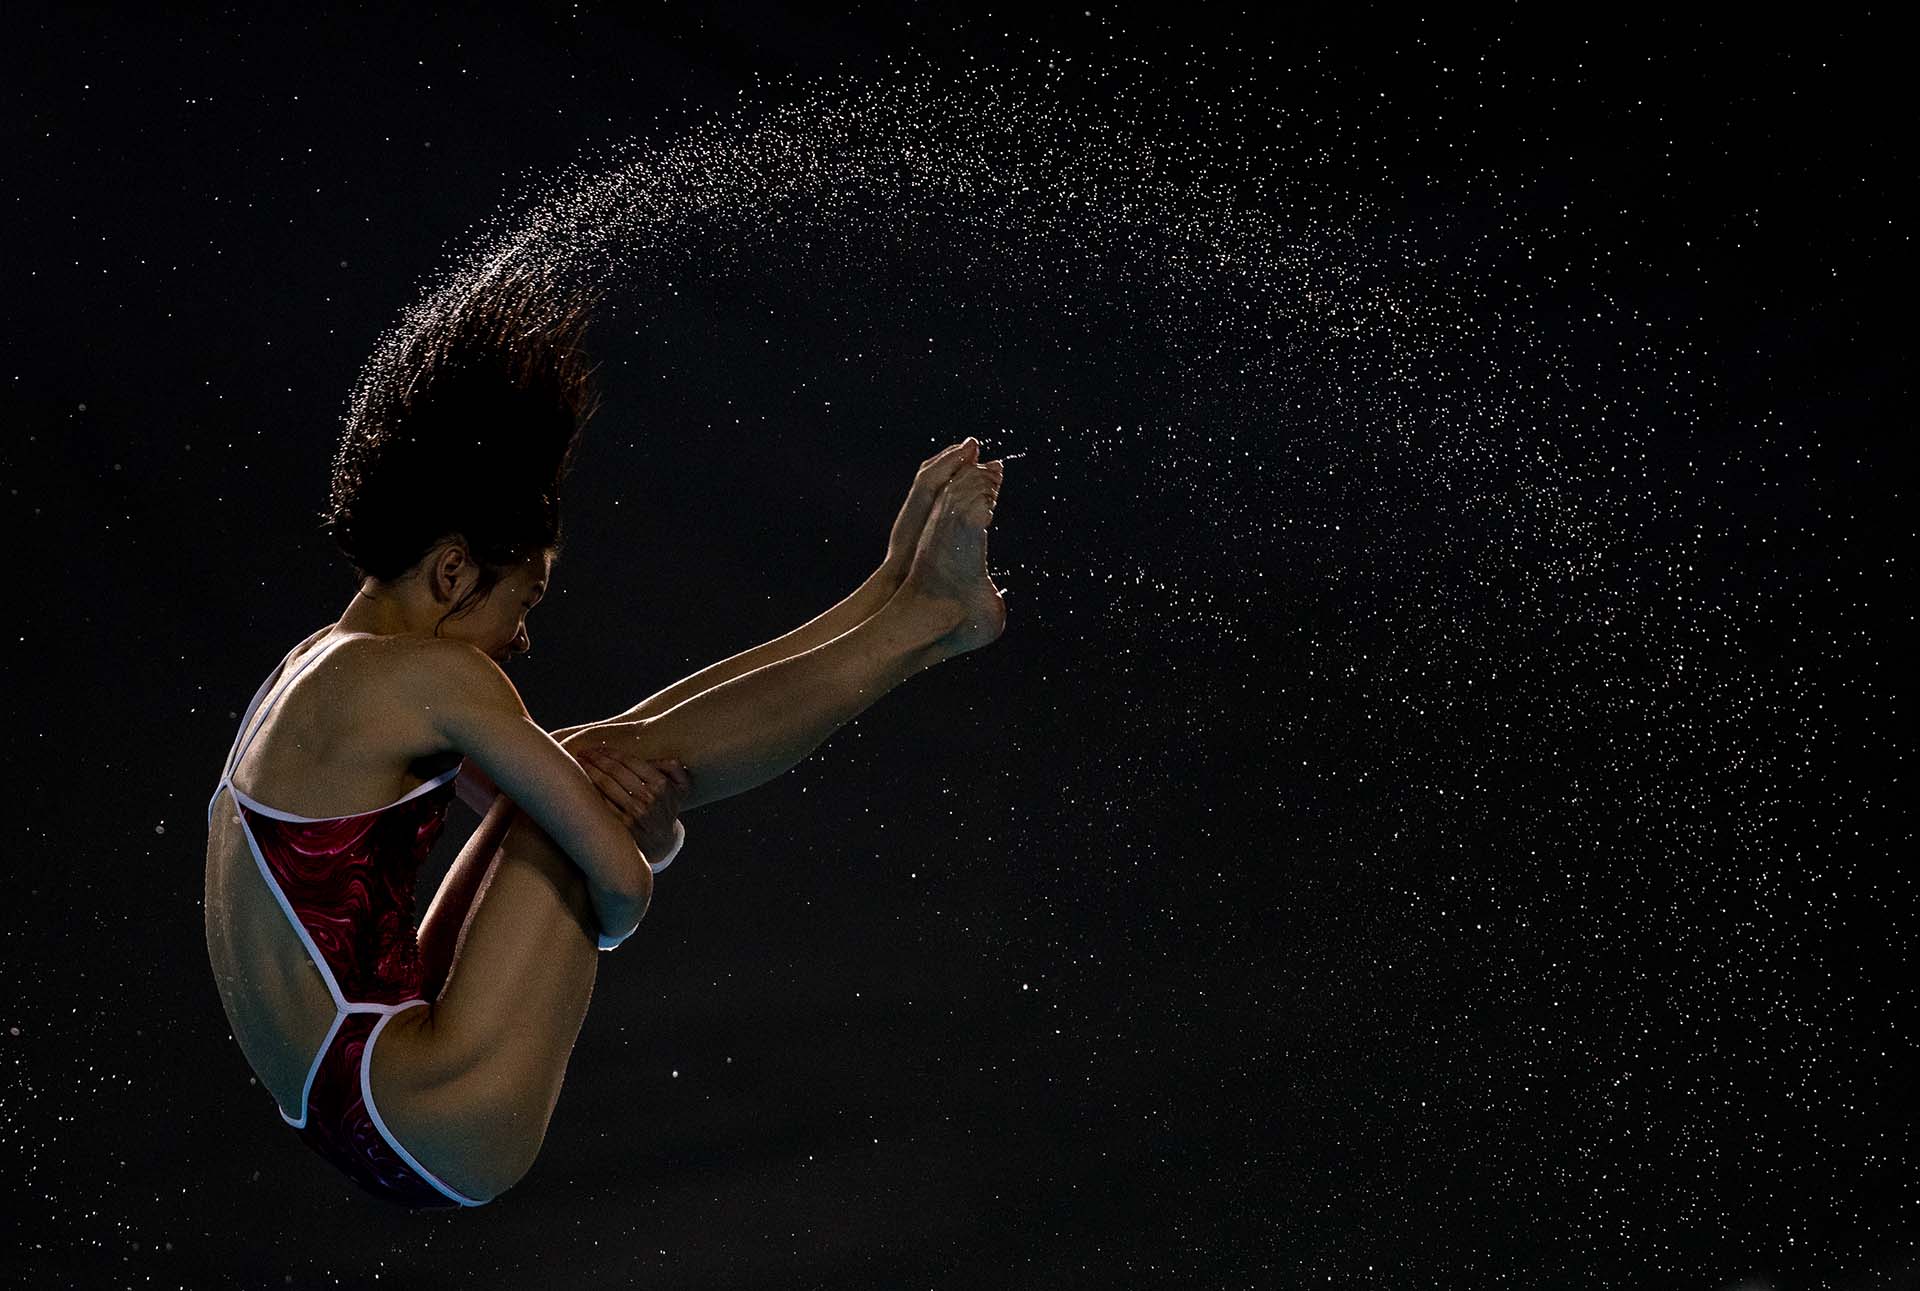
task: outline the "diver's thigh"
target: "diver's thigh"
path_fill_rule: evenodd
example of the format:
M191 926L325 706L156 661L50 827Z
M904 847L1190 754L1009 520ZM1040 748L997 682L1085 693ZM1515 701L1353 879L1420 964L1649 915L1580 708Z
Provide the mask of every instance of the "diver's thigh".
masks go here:
M382 1035L368 1074L388 1129L429 1169L458 1191L463 1179L487 1197L508 1186L531 1164L546 1130L592 991L598 955L594 922L583 876L539 828L522 815L508 831L467 922L444 989L432 1009L415 1008L397 1016Z

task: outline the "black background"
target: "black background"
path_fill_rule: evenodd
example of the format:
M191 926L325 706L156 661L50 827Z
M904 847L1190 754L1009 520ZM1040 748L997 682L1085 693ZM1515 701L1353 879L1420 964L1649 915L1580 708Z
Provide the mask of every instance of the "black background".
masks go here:
M308 6L278 13L14 6L4 62L4 482L16 575L4 655L12 818L0 1070L9 1268L25 1285L796 1286L1906 1286L1914 1283L1913 1014L1904 681L1906 352L1890 304L1910 234L1891 192L1909 122L1885 25L1835 9L1798 15L1793 28L1606 10L1579 24L1523 7L1419 19L1356 5L1251 17L1234 8L654 5L443 11ZM1728 630L1702 651L1722 747L1766 753L1766 777L1704 779L1690 816L1558 811L1588 794L1630 805L1637 780L1599 754L1472 788L1546 825L1497 831L1472 809L1384 851L1359 826L1380 804L1299 768L1366 765L1391 784L1420 754L1372 761L1347 689L1316 690L1315 668L1341 656L1340 595L1247 597L1210 647L1160 627L1098 580L1205 546L1212 530L1152 502L1142 472L1076 473L1071 452L1014 460L993 541L1014 617L1001 643L915 679L778 782L700 813L640 935L607 961L542 1158L519 1187L475 1213L410 1217L365 1200L286 1132L228 1036L201 942L199 823L240 708L288 647L341 611L351 580L314 529L342 398L376 334L487 211L591 148L797 97L815 78L1027 66L1058 57L1133 67L1207 132L1232 66L1284 103L1302 191L1361 195L1469 257L1495 192L1538 257L1499 270L1564 324L1603 302L1636 315L1700 390L1697 419L1654 439L1660 485L1682 499L1696 561ZM1037 442L951 389L930 409L908 355L886 371L884 426L800 409L799 384L838 351L798 325L769 363L734 367L746 323L721 319L670 366L670 394L640 395L638 368L617 367L569 494L569 549L514 680L549 726L590 720L822 611L870 570L915 462L965 432L1013 452ZM1556 711L1576 752L1637 738L1604 696L1625 655ZM1428 753L1478 739L1460 716Z

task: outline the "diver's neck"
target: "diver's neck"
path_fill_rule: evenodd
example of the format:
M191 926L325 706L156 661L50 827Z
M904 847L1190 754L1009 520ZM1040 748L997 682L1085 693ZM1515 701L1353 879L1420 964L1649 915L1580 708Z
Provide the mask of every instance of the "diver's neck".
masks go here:
M365 633L377 635L409 635L432 636L437 617L434 606L417 606L403 589L384 588L364 583L340 617L334 629L342 633Z

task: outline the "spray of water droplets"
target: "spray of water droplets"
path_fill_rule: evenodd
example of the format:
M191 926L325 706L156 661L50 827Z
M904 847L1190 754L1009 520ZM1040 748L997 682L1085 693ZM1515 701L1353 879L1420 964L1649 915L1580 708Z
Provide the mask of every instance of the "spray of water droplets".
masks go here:
M1000 75L823 88L566 171L546 193L495 220L434 291L444 294L516 264L613 287L618 318L665 335L682 299L811 298L837 322L836 416L882 365L925 376L925 417L1013 456L995 570L1013 590L1013 632L1043 633L1057 649L1007 761L1048 776L1028 813L1037 828L1052 812L1116 865L1031 857L1029 880L1058 914L1150 873L1166 834L1123 827L1147 810L1212 807L1184 828L1218 850L1209 880L1248 897L1247 914L1216 920L1211 955L1258 954L1276 933L1343 937L1320 985L1349 1002L1423 990L1408 963L1477 927L1508 969L1469 989L1490 1006L1553 994L1586 1001L1585 1036L1553 1019L1511 1042L1513 1062L1571 1062L1647 1022L1631 978L1680 973L1701 1026L1740 1016L1768 1043L1819 1047L1826 1024L1777 988L1806 910L1782 902L1761 858L1786 794L1783 771L1818 733L1806 681L1771 672L1742 653L1739 604L1713 592L1703 499L1687 497L1661 463L1699 415L1700 382L1630 307L1533 291L1528 228L1492 189L1474 227L1397 208L1388 196L1309 185L1283 143L1253 153L1233 131L1175 133L1149 104L1114 93L1102 110L1055 92L1047 78ZM1263 897L1273 858L1333 857L1325 872L1314 934ZM752 428L717 426L715 452L752 449ZM1198 793L1167 776L1169 755L1209 787Z

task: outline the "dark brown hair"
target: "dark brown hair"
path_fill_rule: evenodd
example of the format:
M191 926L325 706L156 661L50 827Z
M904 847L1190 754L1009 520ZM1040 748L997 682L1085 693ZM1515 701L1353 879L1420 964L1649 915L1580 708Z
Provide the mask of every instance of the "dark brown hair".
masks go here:
M561 544L560 484L570 468L582 431L601 404L581 342L600 293L588 284L564 284L560 273L539 263L517 265L503 255L482 272L463 275L407 311L400 324L386 332L358 378L332 466L328 506L321 525L360 575L389 583L416 565L438 542L458 534L480 569L480 582L448 617L490 592L506 569Z

